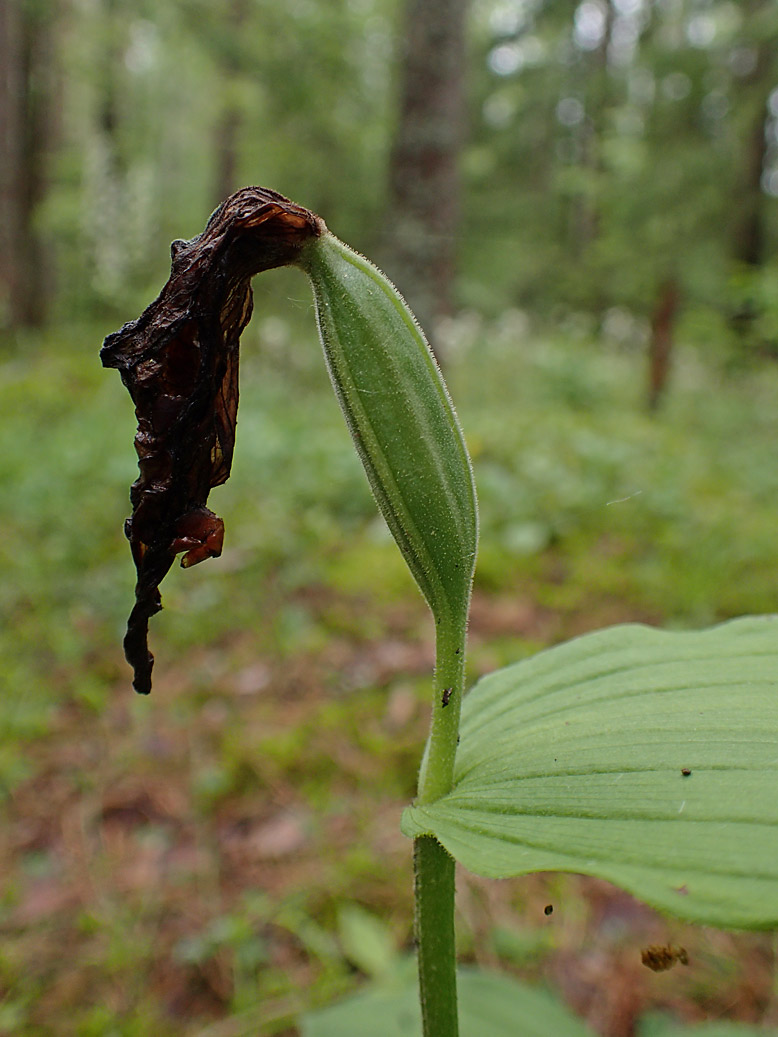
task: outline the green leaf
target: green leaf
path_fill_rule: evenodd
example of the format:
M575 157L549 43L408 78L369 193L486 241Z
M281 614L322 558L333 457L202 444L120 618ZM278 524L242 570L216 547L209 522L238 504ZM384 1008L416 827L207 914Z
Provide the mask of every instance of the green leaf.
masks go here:
M766 928L778 925L778 626L776 617L747 617L701 632L666 632L630 624L587 635L481 679L465 700L453 792L430 804L406 809L402 828L407 835L432 834L469 870L488 877L506 877L547 870L575 872L607 879L656 907L692 921L733 928Z
M471 969L460 969L458 974L460 1024L461 1037L546 1037L592 1037L592 1032L546 991L529 987L507 977ZM422 1033L417 984L409 981L394 989L373 987L341 1003L304 1017L301 1022L302 1037L375 1037L416 1037Z
M368 976L378 979L389 975L397 963L398 955L391 931L380 919L357 904L343 904L338 911L338 931L341 944L348 960Z
M764 1027L742 1023L721 1021L686 1024L676 1022L660 1014L652 1014L641 1021L638 1028L638 1037L776 1037L778 1030L774 1027Z

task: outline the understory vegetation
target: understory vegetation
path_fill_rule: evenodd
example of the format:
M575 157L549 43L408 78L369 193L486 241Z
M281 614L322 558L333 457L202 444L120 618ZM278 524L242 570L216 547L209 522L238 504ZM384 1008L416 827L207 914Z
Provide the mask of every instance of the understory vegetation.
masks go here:
M132 410L118 379L106 377L96 358L104 327L31 334L2 365L0 396L1 615L0 786L5 811L0 836L0 1034L235 1037L294 1032L294 1018L385 972L411 941L408 842L399 832L400 810L414 794L419 750L426 734L434 634L425 607L376 511L323 370L303 284L289 281L299 320L262 315L266 291L257 292L257 315L244 336L238 445L231 480L211 496L228 530L222 559L167 578L162 615L155 622L156 686L149 701L134 697L120 645L134 578L122 527L134 469ZM746 613L775 612L778 370L772 362L731 363L690 342L678 348L671 393L658 416L644 410L645 354L640 342L594 334L572 322L549 331L508 310L494 324L465 315L446 328L446 374L473 456L483 529L471 622L468 680L576 634L626 620L687 629ZM736 935L666 920L604 882L551 874L492 883L460 873L457 922L460 958L546 984L598 1031L621 1035L662 1008L685 1020L726 1018L756 1023L774 1010L774 935ZM655 975L640 965L640 947L657 942L684 944L691 965Z

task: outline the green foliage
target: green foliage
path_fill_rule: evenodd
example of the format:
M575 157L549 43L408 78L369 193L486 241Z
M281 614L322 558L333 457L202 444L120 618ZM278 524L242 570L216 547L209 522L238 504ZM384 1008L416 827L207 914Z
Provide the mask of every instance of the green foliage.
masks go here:
M83 804L87 835L97 823L100 799L134 776L175 804L168 852L182 870L154 872L137 893L121 885L120 862L97 843L88 843L90 866L68 844L46 855L63 884L80 876L98 902L86 932L68 908L4 928L3 1011L9 1033L74 1034L88 1025L122 1033L202 1033L203 1014L170 1022L169 1007L149 978L190 969L197 984L221 968L229 996L247 1005L256 972L236 972L241 943L254 937L216 921L249 913L239 897L249 872L233 871L235 890L221 885L233 830L280 798L309 809L312 819L300 860L315 857L301 880L285 858L250 871L306 886L306 897L274 886L272 909L253 910L254 932L276 957L260 970L262 1004L245 1010L244 1033L277 1032L307 1005L330 1003L354 981L336 938L338 906L358 899L407 937L407 859L391 840L400 806L412 796L429 687L423 668L431 630L392 541L382 527L331 394L307 313L306 328L261 319L244 348L239 442L231 481L214 493L227 525L226 551L220 563L172 573L159 628L160 692L148 711L135 708L119 646L133 579L121 527L136 463L128 449L134 422L125 394L94 363L101 328L29 339L24 357L4 363L0 389L2 568L2 784L8 810L33 803L57 838L60 801L44 781ZM686 626L774 608L778 545L774 533L777 378L772 364L730 371L689 347L681 352L674 398L658 421L636 407L643 364L639 353L604 340L530 332L516 314L490 326L463 321L446 372L475 457L484 529L470 665L479 674L592 626L635 618ZM729 1013L738 1001L731 974L737 970L728 944L682 994L692 1014ZM570 903L565 931L526 929L536 956L494 937L501 961L548 974L550 953L579 954L575 918L587 909ZM26 853L5 858L4 911L12 912L46 876L25 873ZM173 924L177 939L210 937L212 956L186 966L166 941ZM528 885L501 883L501 903L521 909ZM26 838L37 815L10 819L7 839ZM148 843L129 834L126 857L147 860ZM394 700L407 702L412 720L397 727ZM205 865L190 863L194 841L209 849ZM726 992L718 1002L700 993L705 982ZM91 993L110 1007L93 1010ZM267 311L257 284L258 315ZM205 898L202 917L189 913Z
M767 145L757 203L766 262L777 242L774 112L765 106L775 85L776 7L768 0L748 4L698 0L589 7L545 0L520 5L484 0L472 6L466 76L470 101L469 135L463 155L464 193L459 300L494 314L515 303L552 316L582 310L599 318L616 305L642 317L651 312L658 280L674 274L691 308L726 319L731 313L736 227L754 202L749 150L760 117ZM197 232L203 211L215 206L224 192L250 182L271 184L327 213L332 228L368 254L380 247L386 207L386 167L396 120L396 74L403 6L398 0L277 5L265 0L214 7L202 0L179 0L163 5L134 2L53 5L56 28L50 63L57 73L57 138L48 172L49 189L36 218L53 247L59 312L88 316L96 307L130 313L165 272L170 238ZM754 343L774 340L773 320L763 321L757 307Z
M754 203L749 180L750 143L761 119L769 135L772 121L764 105L775 83L775 54L776 10L768 1L750 5L684 0L674 4L593 5L541 3L476 5L473 29L474 51L479 57L474 83L473 143L468 153L464 293L469 304L499 312L508 298L534 309L584 310L601 316L607 308L619 304L638 314L650 314L659 281L668 276L677 277L687 302L726 314L728 277L735 251L737 223L756 204L767 258L776 241L775 207L768 194L775 154L766 154L762 201Z
M492 1037L544 1037L552 1032L557 1037L591 1037L592 1031L561 1006L558 1000L542 990L526 986L506 977L462 968L457 976L461 993L461 1032L464 1037L478 1037L487 1033ZM404 989L370 989L340 1004L303 1017L301 1032L303 1037L359 1037L368 1032L379 1037L414 1037L421 1032L417 994L412 984L408 981ZM638 1037L773 1037L778 1030L738 1023L714 1022L686 1026L662 1016L651 1016L639 1023ZM407 962L406 973L411 971Z
M436 803L408 808L403 824L407 835L433 834L468 869L491 878L539 871L564 870L604 877L653 905L683 918L717 926L768 928L778 925L778 817L774 795L776 760L773 732L778 729L775 677L778 654L775 619L741 619L702 633L660 632L647 627L625 626L591 634L485 677L466 697L454 789Z
M693 349L682 353L674 399L659 423L636 409L642 358L607 343L521 333L507 320L477 330L470 346L452 357L447 374L469 436L482 502L483 541L476 589L514 595L519 587L558 619L537 635L513 628L492 641L500 663L570 632L567 617L585 610L589 627L630 616L701 625L742 613L772 610L778 554L772 512L777 484L772 459L778 409L778 379L772 365L732 372L706 367ZM0 453L2 560L0 655L8 694L1 705L3 786L12 788L33 766L24 745L49 731L56 706L75 699L98 710L126 674L117 646L133 586L120 526L128 513L127 487L135 475L135 461L127 449L134 421L121 386L105 379L93 357L100 330L85 328L28 342L24 360L5 361L0 389ZM313 332L260 324L256 341L250 328L244 353L240 437L232 479L216 492L228 529L222 562L171 575L160 625L160 656L183 661L198 644L229 644L232 632L253 626L258 654L288 658L306 646L313 652L328 639L379 631L371 610L337 607L313 614L301 593L306 586L323 586L351 601L407 602L411 584L391 542L374 517L374 507L323 373ZM189 678L207 691L214 680L209 670L195 667ZM264 622L253 624L257 583L262 585ZM305 409L288 407L295 392L305 393ZM476 673L488 668L475 645L473 659Z
M558 553L572 564L561 566L566 579L533 581L533 593L554 609L592 600L592 596L627 595L645 616L662 616L685 625L705 625L719 618L774 609L772 537L766 512L774 493L775 471L768 443L777 430L769 403L776 389L772 365L739 372L705 366L703 355L687 347L678 358L677 393L662 421L654 421L637 406L642 363L639 354L612 344L592 347L587 336L575 345L553 337L512 334L509 320L491 332L487 355L478 335L451 380L468 433L482 503L482 540L478 578L502 587L510 567L519 587L537 558ZM477 388L468 376L470 365L485 357ZM745 421L740 392L747 393L756 404ZM478 406L477 393L491 400L491 409Z
M39 216L56 254L60 310L83 317L100 309L123 313L142 302L167 269L169 240L196 233L206 212L222 200L223 193L250 183L274 184L338 216L341 232L366 245L380 218L384 161L388 150L391 97L389 83L394 5L390 0L372 0L356 5L340 0L327 5L231 2L217 9L201 0L178 0L160 7L143 0L125 4L60 5L52 60L63 76L57 102L64 134L52 159L51 185ZM302 152L318 156L342 171L337 176L321 177L321 162L300 162ZM232 162L232 179L226 183L220 166ZM223 138L225 123L235 127L233 139Z
M702 1023L695 1025L683 1025L662 1016L658 1015L649 1017L642 1021L638 1031L638 1037L775 1037L778 1031L775 1027L769 1027L751 1026L739 1023L719 1022Z
M392 935L378 918L356 904L343 904L338 913L338 926L341 945L347 959L368 976L378 980L388 977L397 965L397 955Z
M546 992L523 985L507 977L464 968L458 971L458 987L460 991L460 1031L463 1037L481 1037L487 1033L492 1037L544 1037L552 1032L557 1037L590 1037L591 1031ZM344 1002L302 1018L302 1037L355 1037L368 1033L381 1037L415 1037L422 1033L417 989L407 976L407 970L398 970L394 983L369 990Z

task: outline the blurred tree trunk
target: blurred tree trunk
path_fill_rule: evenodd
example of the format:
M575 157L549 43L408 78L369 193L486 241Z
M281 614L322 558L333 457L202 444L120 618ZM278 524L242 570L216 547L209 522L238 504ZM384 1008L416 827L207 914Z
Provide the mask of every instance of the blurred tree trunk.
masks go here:
M675 323L680 299L680 293L678 283L675 277L668 277L659 286L651 319L649 346L649 371L648 404L650 410L657 410L666 390L673 348Z
M0 325L11 322L11 299L14 295L16 278L13 263L12 236L11 232L16 188L15 177L16 155L18 151L18 114L12 100L17 94L17 71L15 57L18 48L17 39L18 30L16 12L8 0L0 0L0 292Z
M46 250L42 236L36 225L36 211L46 191L46 160L51 127L52 87L52 31L53 12L49 4L30 5L16 0L0 0L0 281L7 323L13 328L40 326L45 322L48 278L45 273Z
M764 264L766 241L764 192L761 184L768 154L767 127L768 101L774 85L774 48L772 41L762 38L751 44L754 54L753 67L750 73L742 79L740 102L745 114L742 143L738 151L742 158L735 185L734 208L732 231L732 258L741 270L756 272ZM732 328L744 342L751 336L759 311L759 302L747 288L731 318ZM764 0L751 0L746 6L744 21L747 30L754 24L758 25L769 12Z
M214 206L219 205L229 195L242 186L237 182L238 170L238 145L242 119L242 111L237 94L241 65L237 51L234 46L222 56L220 63L223 96L221 102L221 110L214 129L214 151L216 158L214 186ZM246 23L247 7L245 0L232 0L224 20L235 40L240 41Z
M767 114L767 103L774 83L769 74L772 65L771 52L763 42L758 49L753 73L749 76L750 110L742 151L743 161L740 172L736 202L737 206L733 238L733 256L738 262L755 268L763 263L765 242L764 223L764 195L762 189L762 180L767 154L766 122Z
M221 113L214 129L214 145L216 157L216 164L214 198L214 206L218 205L239 187L237 183L237 148L240 126L240 116L237 110L228 102Z
M589 56L587 76L584 92L586 104L586 115L579 128L578 139L580 151L580 165L589 173L588 190L575 199L574 232L573 248L579 257L585 257L599 236L601 219L600 204L600 178L603 172L602 143L611 96L609 65L609 53L615 16L612 0L607 0L604 6L604 27L601 41ZM600 298L598 309L603 310L606 302Z
M99 91L97 105L97 122L106 157L106 174L113 184L118 182L125 172L119 140L120 115L119 106L119 84L117 80L117 70L122 67L123 34L121 24L117 19L117 0L102 0L100 5L102 41L99 66L97 70Z
M399 120L390 159L387 270L410 304L426 332L432 337L437 320L451 312L460 210L459 158L464 137L464 88L466 0L407 0L401 56Z

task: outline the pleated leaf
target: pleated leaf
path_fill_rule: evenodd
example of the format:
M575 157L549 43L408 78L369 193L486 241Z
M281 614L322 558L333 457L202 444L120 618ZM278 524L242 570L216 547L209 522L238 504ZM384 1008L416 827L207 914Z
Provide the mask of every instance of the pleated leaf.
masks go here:
M553 870L589 874L611 881L655 907L690 921L735 928L766 928L778 925L778 619L747 617L701 632L665 632L635 624L592 633L487 676L465 697L454 789L435 803L406 809L402 824L406 835L432 834L469 870L491 878Z

